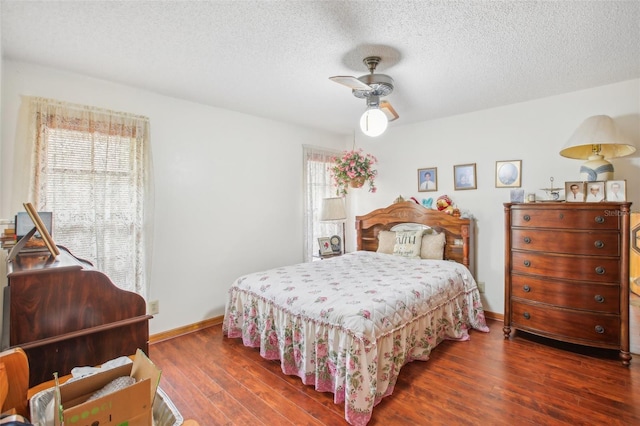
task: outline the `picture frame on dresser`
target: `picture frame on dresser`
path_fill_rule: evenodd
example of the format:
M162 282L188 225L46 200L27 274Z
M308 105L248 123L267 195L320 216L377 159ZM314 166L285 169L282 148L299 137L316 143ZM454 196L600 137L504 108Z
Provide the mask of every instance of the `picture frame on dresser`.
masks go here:
M626 180L611 180L606 182L606 187L605 191L606 195L606 200L612 202L623 202L627 201L626 192Z
M585 182L579 181L569 181L565 183L565 202L585 202L585 192L586 186Z
M587 188L585 194L586 194L585 201L588 202L600 202L605 201L606 194L605 187L605 181L591 181L586 183Z

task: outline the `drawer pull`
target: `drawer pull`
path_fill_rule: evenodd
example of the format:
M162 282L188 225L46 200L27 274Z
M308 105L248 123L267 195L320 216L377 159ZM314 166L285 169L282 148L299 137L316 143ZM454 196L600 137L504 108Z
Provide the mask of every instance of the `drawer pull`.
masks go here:
M604 327L600 326L601 325L596 325L595 328L596 333L601 334L603 334L605 332Z
M524 240L525 243L527 244L531 243L531 238L529 237L525 237Z
M600 266L599 266L595 268L595 272L599 275L601 275L605 274L606 271L604 267Z
M596 295L594 298L597 303L603 303L605 300L605 298L601 295Z
M531 316L530 315L528 312L524 312L523 314L524 318L528 320L528 318L529 320Z
M596 248L600 249L604 247L604 242L600 240L596 240L594 244Z
M605 219L603 216L596 216L595 218L595 222L600 224L603 223L604 223Z
M531 291L531 290L530 286L526 285L524 285L523 288L524 292L528 292L527 293Z
M532 263L528 260L526 260L523 262L524 266L529 267L531 264Z
M530 219L530 215L526 214L523 217L524 221L530 221L531 217Z

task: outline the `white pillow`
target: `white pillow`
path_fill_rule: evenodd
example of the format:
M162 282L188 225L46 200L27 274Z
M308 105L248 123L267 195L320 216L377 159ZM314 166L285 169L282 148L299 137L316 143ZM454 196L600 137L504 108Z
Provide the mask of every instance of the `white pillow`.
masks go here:
M421 247L424 230L419 230L415 231L396 231L396 240L393 251L393 254L399 256L413 258L419 258L420 256Z
M383 230L378 233L378 246L377 251L378 253L393 254L394 248L396 241L396 232L389 231Z
M441 233L425 234L422 237L421 242L420 257L423 259L427 259L444 260L444 249L446 242L446 236L442 231Z

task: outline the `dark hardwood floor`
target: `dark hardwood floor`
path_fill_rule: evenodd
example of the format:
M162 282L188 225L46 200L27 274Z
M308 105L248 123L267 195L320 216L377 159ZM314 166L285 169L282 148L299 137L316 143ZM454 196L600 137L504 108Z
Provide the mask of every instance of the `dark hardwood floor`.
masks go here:
M591 355L576 347L569 350L552 346L552 342L521 333L508 340L503 339L502 322L489 320L491 333L471 331L471 341L463 342L446 341L436 348L428 362L412 362L403 367L394 393L375 407L370 425L640 425L640 355L633 358L630 367L625 367L617 360L617 354L609 351L594 351ZM228 425L344 425L343 405L333 404L333 394L316 392L312 387L303 385L298 377L282 375L279 362L263 360L256 349L244 347L239 339L228 339L222 335L221 326L214 326L193 333L150 345L150 358L163 370L160 386L170 397L184 418L196 419L201 426Z

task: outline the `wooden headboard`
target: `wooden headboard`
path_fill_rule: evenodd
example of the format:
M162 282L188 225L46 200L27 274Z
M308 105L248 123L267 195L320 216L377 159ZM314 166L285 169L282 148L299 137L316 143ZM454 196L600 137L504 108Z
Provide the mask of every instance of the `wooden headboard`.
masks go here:
M357 250L376 251L378 247L378 233L383 230L390 230L393 226L403 223L417 223L427 225L438 232L444 232L446 236L445 259L465 264L475 278L476 274L475 265L475 220L468 218L457 218L445 213L435 210L428 209L412 201L396 203L384 208L377 209L367 214L360 216L356 216L355 225L357 233Z

